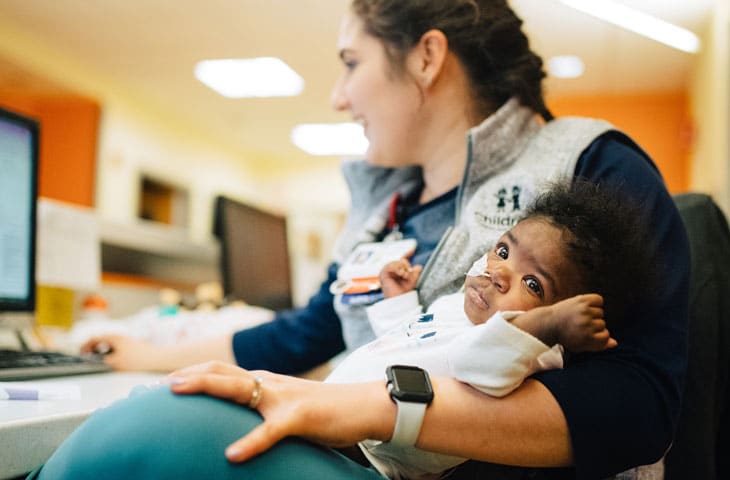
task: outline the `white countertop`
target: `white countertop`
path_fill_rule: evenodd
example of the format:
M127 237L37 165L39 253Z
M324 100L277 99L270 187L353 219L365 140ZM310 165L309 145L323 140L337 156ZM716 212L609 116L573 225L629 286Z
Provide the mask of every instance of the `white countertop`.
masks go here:
M0 400L0 478L11 478L29 472L44 462L68 435L96 409L110 404L116 400L127 397L134 386L154 384L163 375L140 373L103 373L19 382L3 382L3 385L12 385L20 387L45 386L56 386L78 392L71 398L52 400Z

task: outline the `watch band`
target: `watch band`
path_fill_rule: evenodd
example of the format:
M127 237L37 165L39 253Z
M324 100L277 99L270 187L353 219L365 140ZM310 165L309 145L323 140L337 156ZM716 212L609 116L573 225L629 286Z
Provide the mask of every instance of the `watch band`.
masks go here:
M411 402L407 402L395 399L397 407L397 414L396 421L392 437L389 443L400 446L414 446L418 438L425 413L428 404L424 403Z

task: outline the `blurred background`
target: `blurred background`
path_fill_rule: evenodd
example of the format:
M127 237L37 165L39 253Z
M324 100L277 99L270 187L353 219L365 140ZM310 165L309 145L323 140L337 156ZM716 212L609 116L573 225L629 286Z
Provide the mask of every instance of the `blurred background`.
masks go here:
M349 122L348 115L332 111L328 96L341 68L335 45L340 20L347 8L348 0L43 0L0 0L0 105L42 120L40 195L90 209L101 222L103 283L108 288L156 289L171 286L185 291L218 277L219 245L212 235L215 197L225 196L286 218L295 305L303 302L321 280L336 235L350 202L338 169L344 155L311 155L293 144L291 131L300 124ZM570 56L568 66L578 64L578 75L553 70L546 84L548 104L557 116L576 115L606 118L633 137L655 159L672 193L694 190L711 194L727 213L730 209L730 148L728 144L730 105L730 8L728 0L636 0L615 2L688 30L697 36L697 49L686 51L658 42L574 8L579 1L517 0L510 2L523 19L534 50L554 68L553 57ZM225 98L195 77L196 64L204 59L278 57L304 80L300 95L268 98ZM147 262L149 269L125 268ZM188 264L186 269L169 268L170 264Z

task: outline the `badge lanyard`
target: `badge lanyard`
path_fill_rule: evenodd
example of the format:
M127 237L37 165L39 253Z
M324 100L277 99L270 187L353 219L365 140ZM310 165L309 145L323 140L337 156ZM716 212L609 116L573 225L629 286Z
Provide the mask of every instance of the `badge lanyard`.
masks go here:
M399 240L404 237L400 231L398 209L398 205L401 198L400 193L395 193L392 198L389 207L388 218L386 226L389 232L384 238L383 241Z

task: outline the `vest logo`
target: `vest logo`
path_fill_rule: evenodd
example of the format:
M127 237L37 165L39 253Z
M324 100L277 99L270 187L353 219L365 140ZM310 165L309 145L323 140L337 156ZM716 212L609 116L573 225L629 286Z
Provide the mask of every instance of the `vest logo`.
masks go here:
M516 224L522 217L523 201L523 187L518 184L507 184L499 187L496 192L491 194L494 200L490 200L488 195L486 199L486 212L473 212L478 222L490 228L502 231L510 228Z
M520 201L520 195L522 188L518 185L513 185L511 189L511 198L508 200L508 189L504 187L500 188L496 196L497 198L497 208L498 212L504 212L508 203L506 202L511 201L512 206L511 210L512 212L521 210Z

